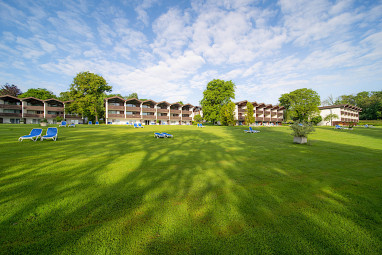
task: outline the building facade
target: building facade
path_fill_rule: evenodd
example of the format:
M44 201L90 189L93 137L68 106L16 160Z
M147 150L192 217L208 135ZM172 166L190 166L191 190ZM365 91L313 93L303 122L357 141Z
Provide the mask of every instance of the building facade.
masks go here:
M283 120L284 107L277 105L268 104L253 102L250 103L254 106L253 115L255 119L255 125L281 125ZM235 114L235 118L237 121L237 125L241 125L244 124L245 118L245 114L247 107L247 102L249 102L245 100L236 103Z
M19 99L21 98L5 95L0 97L0 123L6 123L17 124L21 123L30 124L37 124L41 122L41 120L45 119L51 124L55 124L58 116L64 119L69 122L78 124L82 122L82 118L80 115L71 113L65 110L66 105L70 104L70 102L63 102L59 100L55 99L51 99L43 100L31 97Z
M198 114L203 114L200 107L189 104L182 105L178 103L174 103L172 104L165 101L157 102L150 100L143 101L133 98L127 100L117 96L105 99L106 117L106 124L126 124L141 123L145 125L165 124L168 125L192 125L193 117Z
M336 105L319 107L320 113L322 120L318 125L322 126L326 126L345 125L354 124L359 122L359 114L362 110L361 108L347 104L343 104L341 105ZM324 121L325 117L329 115L330 114L335 114L339 117L338 118L334 118L330 121Z

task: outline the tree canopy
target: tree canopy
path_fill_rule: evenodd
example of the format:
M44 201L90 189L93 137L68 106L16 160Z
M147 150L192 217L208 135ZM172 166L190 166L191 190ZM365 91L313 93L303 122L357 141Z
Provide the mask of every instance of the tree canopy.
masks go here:
M57 96L52 92L44 88L40 88L34 89L36 88L30 88L32 89L28 89L27 92L24 93L20 95L19 94L19 98L23 98L32 97L37 98L43 100L54 98L57 99Z
M369 120L378 119L382 119L382 91L374 91L370 92L364 91L358 93L355 95L342 95L336 100L335 104L348 104L356 106L362 108L362 112L360 112L359 117L362 120L368 119Z
M70 86L70 98L73 99L73 103L71 104L72 110L73 110L79 113L82 113L90 119L94 119L97 121L100 116L102 116L105 110L104 107L103 99L107 97L105 92L109 92L112 90L112 86L109 86L106 81L102 76L93 73L87 72L82 72L77 74Z
M245 121L246 125L250 125L250 124L255 122L255 117L253 116L254 112L254 106L251 104L253 103L247 102L246 106L245 115Z
M235 98L235 84L231 81L227 81L215 79L208 83L206 88L203 93L203 98L200 102L203 110L203 115L204 119L213 123L220 119L220 115L222 106L227 105L230 101L230 100Z
M219 119L220 117L220 122L221 124L226 126L228 125L232 126L235 125L234 113L235 109L235 103L231 102L229 102L221 107L220 110Z
M0 95L8 95L16 97L22 94L21 90L15 85L13 84L11 85L7 83L6 84L1 86L0 91Z
M126 98L125 96L125 99L129 99L134 98L138 99L138 94L134 92L134 93L129 94Z
M298 89L289 93L284 94L283 93L279 99L280 105L284 106L294 120L304 121L308 121L312 117L319 113L318 107L321 103L319 94L311 89L303 88L302 89Z

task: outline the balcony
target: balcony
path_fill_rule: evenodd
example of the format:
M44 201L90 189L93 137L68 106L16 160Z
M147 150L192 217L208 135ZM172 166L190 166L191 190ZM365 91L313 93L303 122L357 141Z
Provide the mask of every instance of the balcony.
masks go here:
M145 112L155 112L155 108L142 108L142 111Z
M283 118L277 118L277 122L282 122L283 120Z
M54 118L58 117L58 116L63 118L65 116L62 114L46 114L46 118Z
M126 107L126 111L135 111L140 112L141 111L141 107Z
M46 111L54 111L63 112L64 111L64 107L46 107Z
M255 121L263 121L263 117L257 117L256 116Z
M243 116L238 116L238 120L242 120L241 121L245 119L246 118L242 115Z
M44 118L44 115L42 114L34 114L26 113L25 112L24 117L29 117L40 118Z
M173 120L181 120L181 117L179 116L170 116L170 119Z
M141 119L141 115L139 114L130 114L125 116L127 117L125 118L130 118Z
M182 110L182 114L190 114L188 115L192 114L192 111L184 110Z
M266 110L265 113L267 115L269 115L271 112L268 110Z
M170 109L170 113L180 114L181 112L181 110Z
M20 113L6 113L0 112L0 116L9 117L22 117L22 114Z
M245 109L239 108L238 107L238 112L241 113L245 112Z
M108 114L108 118L124 118L125 117L124 114Z
M160 120L168 120L169 118L169 116L157 116L157 119Z
M124 106L109 105L108 106L108 110L117 110L124 111Z
M14 105L4 104L0 104L0 108L7 109L12 109L21 110L22 108L22 106L20 105Z
M264 121L271 121L271 118L264 118Z
M148 120L156 119L156 116L154 115L142 115L142 119L150 119Z
M271 118L272 123L273 122L277 122L279 120L276 118Z
M182 117L182 120L190 120L191 122L192 118L193 117Z
M24 106L24 109L27 110L31 110L44 111L44 107L42 106Z
M168 113L168 109L163 109L157 108L157 112L160 113Z

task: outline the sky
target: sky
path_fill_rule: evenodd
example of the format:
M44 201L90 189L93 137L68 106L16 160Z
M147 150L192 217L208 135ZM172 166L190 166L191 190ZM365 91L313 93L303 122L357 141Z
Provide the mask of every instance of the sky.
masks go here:
M136 92L140 98L172 102L181 101L198 106L208 82L214 79L232 80L236 86L235 102L245 100L276 104L280 95L301 88L310 88L316 91L323 100L329 96L337 97L341 95L382 89L382 1L376 0L306 0L253 1L245 0L130 0L120 1L72 0L58 1L18 0L8 1L0 0L0 85L15 84L24 92L30 88L45 88L57 94L68 90L76 74L87 71L102 75L113 88L112 93L119 93L124 96Z

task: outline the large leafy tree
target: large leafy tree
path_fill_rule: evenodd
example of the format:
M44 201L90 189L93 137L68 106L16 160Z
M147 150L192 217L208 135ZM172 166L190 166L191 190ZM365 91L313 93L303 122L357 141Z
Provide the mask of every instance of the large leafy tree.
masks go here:
M317 93L311 89L304 88L302 89L298 89L289 93L281 95L279 99L281 106L282 104L285 108L289 107L289 112L292 118L301 122L303 121L307 121L311 118L318 114L319 112L318 106L321 104L320 97Z
M283 118L284 116L284 121L288 121L289 117L289 113L292 102L292 97L291 99L290 93L285 93L284 95L283 93L279 99L280 105L284 106L285 110L284 111Z
M43 100L54 98L57 99L57 96L52 92L44 88L30 88L32 89L28 89L27 92L24 93L20 95L19 94L19 98L23 98L32 97L37 98Z
M134 98L138 99L138 94L135 92L130 94L124 99L129 99Z
M342 95L336 100L336 104L348 104L356 106L362 108L362 112L360 112L360 119L382 119L382 91L374 91L370 92L364 91L358 93L355 95Z
M203 110L203 115L204 119L213 123L220 119L220 114L222 106L227 105L230 101L230 100L235 98L235 84L231 81L227 81L216 79L214 79L207 84L207 87L203 93L203 98L200 102Z
M255 122L255 117L252 115L254 114L253 109L254 111L254 106L249 102L248 101L246 105L245 116L245 121L246 125L250 125L250 124Z
M8 95L16 97L23 93L21 91L17 86L13 84L11 85L7 83L6 84L1 86L0 91L0 95Z
M235 122L234 115L235 107L235 103L231 102L229 102L221 107L219 116L221 124L227 126L227 125L234 126L236 121Z
M77 74L70 86L70 96L73 100L72 106L71 106L73 110L79 113L82 113L89 118L98 121L99 118L105 110L104 108L103 99L107 97L105 92L109 92L112 90L112 86L109 86L106 81L102 76L93 73L87 72L82 72Z

